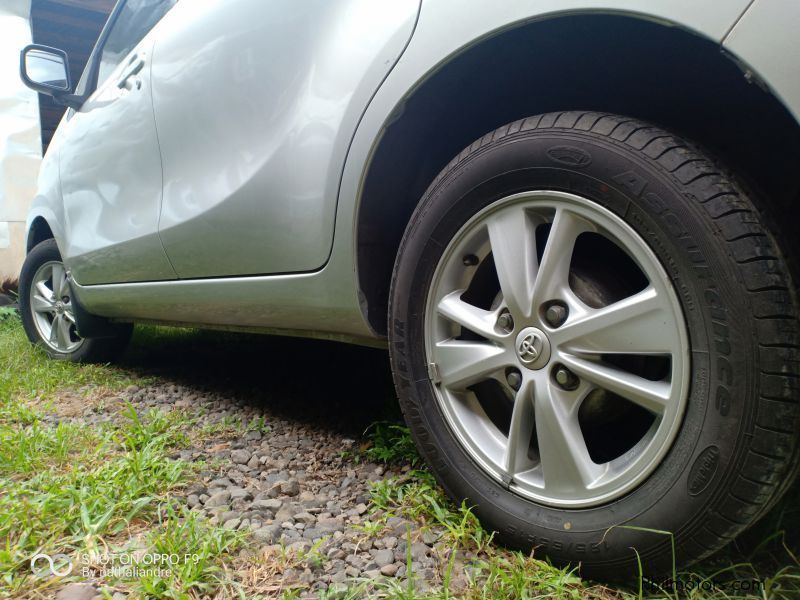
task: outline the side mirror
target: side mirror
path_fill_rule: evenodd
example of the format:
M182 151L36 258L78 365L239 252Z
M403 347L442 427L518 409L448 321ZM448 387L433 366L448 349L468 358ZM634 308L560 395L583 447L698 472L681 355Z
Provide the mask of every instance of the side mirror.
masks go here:
M73 95L73 88L69 70L68 55L60 49L34 44L25 47L21 53L20 71L21 77L26 86L40 93L54 97L60 103L75 108L80 106L77 97Z

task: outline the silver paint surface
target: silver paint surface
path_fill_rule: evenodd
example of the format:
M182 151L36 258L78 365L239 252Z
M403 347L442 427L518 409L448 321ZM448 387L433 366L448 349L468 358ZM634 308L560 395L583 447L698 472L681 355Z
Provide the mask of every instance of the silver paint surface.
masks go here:
M406 97L435 70L467 48L508 28L561 15L600 12L630 15L688 29L719 44L725 40L740 61L752 65L795 115L800 114L800 80L791 73L799 47L788 23L781 23L780 15L797 16L792 3L757 0L743 17L750 1L636 0L508 0L501 3L447 0L408 0L391 3L350 0L340 2L228 0L183 0L145 39L148 58L138 95L100 89L74 119L61 125L45 158L28 224L41 216L50 224L85 307L103 316L214 326L308 332L362 341L376 337L363 317L358 286L355 232L363 178L386 125ZM759 46L752 31L772 27L777 58ZM77 117L91 117L92 123L83 125Z

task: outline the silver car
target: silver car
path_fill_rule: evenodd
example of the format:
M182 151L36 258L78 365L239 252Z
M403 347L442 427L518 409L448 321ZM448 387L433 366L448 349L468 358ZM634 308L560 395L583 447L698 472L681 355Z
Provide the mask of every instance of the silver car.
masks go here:
M537 0L393 0L119 0L79 82L72 84L64 52L38 45L24 49L21 68L27 85L69 107L46 154L28 223L27 258L21 273L21 307L26 333L55 359L109 362L125 347L134 321L287 334L388 347L400 402L420 452L449 495L470 505L502 544L546 554L557 563L581 564L584 574L613 577L635 572L638 557L649 574L672 569L671 539L644 529L672 531L680 565L708 556L765 513L792 483L797 470L800 377L796 272L800 150L799 3L786 0Z

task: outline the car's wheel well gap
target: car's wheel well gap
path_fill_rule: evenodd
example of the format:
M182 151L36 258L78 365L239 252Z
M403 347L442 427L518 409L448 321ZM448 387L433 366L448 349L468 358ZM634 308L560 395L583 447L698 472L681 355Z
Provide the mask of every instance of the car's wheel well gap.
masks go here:
M376 332L385 333L390 279L400 240L416 204L437 174L464 148L506 123L549 112L585 111L575 125L591 111L597 111L594 125L600 126L604 114L618 114L641 120L698 143L769 202L765 209L779 214L781 222L791 223L799 216L800 182L793 171L800 158L800 127L778 100L763 89L748 82L737 63L713 42L681 28L627 16L594 14L569 16L526 24L484 40L443 65L405 99L375 149L361 190L357 237L358 278L369 323ZM520 123L524 129L543 125L533 120ZM796 252L795 248L783 248L788 255Z

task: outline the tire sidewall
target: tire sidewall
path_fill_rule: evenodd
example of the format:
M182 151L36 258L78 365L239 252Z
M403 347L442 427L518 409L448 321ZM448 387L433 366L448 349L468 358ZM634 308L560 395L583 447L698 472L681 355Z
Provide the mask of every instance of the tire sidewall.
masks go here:
M696 527L710 504L723 495L742 453L741 438L750 429L756 404L754 346L748 302L736 290L741 283L721 237L685 186L678 185L656 162L598 136L551 130L494 144L475 153L432 185L417 209L401 245L392 287L390 317L390 349L402 406L420 449L451 496L468 499L485 525L497 531L498 540L518 548L539 548L558 563L580 559L586 566L628 570L636 561L631 546L658 571L671 565L671 557L664 552L672 545L668 536L625 529L625 525L671 531L677 540ZM426 295L443 252L463 224L479 210L513 193L543 189L569 192L592 200L624 219L647 242L669 276L681 304L691 344L691 375L689 396L681 428L667 456L645 482L624 497L603 506L576 510L564 510L538 505L506 491L471 460L453 434L441 410L427 374L424 332ZM550 149L562 147L576 148L589 157L588 164L570 165L555 160Z

